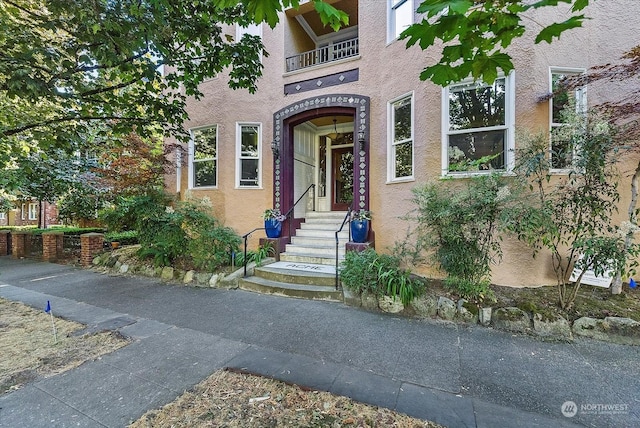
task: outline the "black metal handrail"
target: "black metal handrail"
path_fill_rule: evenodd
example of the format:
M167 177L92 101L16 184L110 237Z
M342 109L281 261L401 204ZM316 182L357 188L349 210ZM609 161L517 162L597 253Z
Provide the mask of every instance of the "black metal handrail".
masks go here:
M261 228L256 228L249 232L243 235L242 236L242 237L244 241L244 255L243 259L244 271L244 275L242 276L246 277L247 273L247 253L248 241L248 237L256 231L259 230L264 230L265 228L263 227Z
M339 229L335 232L336 250L335 255L336 253L335 260L335 286L336 290L339 290L339 268L338 264L339 256L339 239L338 235L343 229L345 224L350 223L350 221L352 210L351 204L348 208L347 212ZM351 233L349 227L349 240L351 240Z
M314 192L312 200L313 200L313 210L315 213L315 184L311 184L295 202L291 208L289 209L285 215L285 219L289 218L296 206L311 189L314 189ZM289 222L289 237L293 236L292 235L292 228L293 218L291 218Z

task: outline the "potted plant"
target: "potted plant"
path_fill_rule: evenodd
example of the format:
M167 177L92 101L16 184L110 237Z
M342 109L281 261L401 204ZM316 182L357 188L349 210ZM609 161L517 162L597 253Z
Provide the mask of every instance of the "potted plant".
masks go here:
M352 241L358 243L362 243L366 242L370 227L369 223L372 217L372 213L368 210L361 209L359 210L352 211L351 216L350 226Z
M264 222L266 234L268 238L276 238L280 237L282 228L282 223L286 217L277 209L266 209L262 215Z

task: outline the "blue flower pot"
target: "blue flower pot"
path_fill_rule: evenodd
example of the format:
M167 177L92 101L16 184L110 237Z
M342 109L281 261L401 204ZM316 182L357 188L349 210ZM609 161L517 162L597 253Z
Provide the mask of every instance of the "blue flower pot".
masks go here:
M265 228L266 234L268 238L278 238L281 236L282 228L282 223L276 219L265 219Z
M352 220L350 224L351 233L352 241L358 243L362 243L366 242L369 230L369 220Z

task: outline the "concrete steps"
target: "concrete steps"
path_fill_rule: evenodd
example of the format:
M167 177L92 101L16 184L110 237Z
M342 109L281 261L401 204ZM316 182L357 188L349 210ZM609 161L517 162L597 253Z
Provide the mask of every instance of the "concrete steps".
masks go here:
M325 265L304 264L280 261L263 267L256 267L253 276L239 280L239 287L245 290L269 294L298 298L342 302L343 298L342 292L335 289L335 268Z
M301 224L300 228L296 230L296 235L292 237L291 243L286 245L285 252L280 255L280 259L285 261L331 265L335 266L336 252L335 232L339 229L346 215L346 212L333 212L308 212L305 217L305 222ZM345 226L338 236L339 241L338 252L338 261L340 262L344 257L345 250L344 245L349 239L348 225Z

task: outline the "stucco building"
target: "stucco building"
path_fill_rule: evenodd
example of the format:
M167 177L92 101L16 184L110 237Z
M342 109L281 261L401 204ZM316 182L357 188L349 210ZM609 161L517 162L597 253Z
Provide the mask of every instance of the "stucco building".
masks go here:
M640 4L635 0L598 1L587 7L585 27L567 32L551 45L532 43L540 25L567 18L562 8L532 13L527 21L532 27L522 39L516 40L509 50L516 69L490 86L464 81L444 88L418 78L422 69L439 58L439 47L425 52L416 47L408 48L397 37L404 27L423 18L415 12L419 0L340 0L333 4L350 15L350 25L338 32L323 27L311 3L283 13L279 24L273 30L266 25L246 29L227 27L228 35L239 38L244 32L260 35L269 55L262 58L264 72L255 94L228 88L225 74L201 83L205 98L188 103L189 120L186 124L194 139L183 149L187 158L175 175L167 178L168 189L184 197L210 198L215 215L240 234L262 226L261 213L267 208L277 208L286 213L299 198L303 198L293 211L292 236L314 208L319 212L345 212L348 206L373 211L371 238L380 252L406 236L407 223L400 218L413 208L411 189L416 185L445 177L460 179L487 171L468 172L459 165L489 155L492 169L507 172L514 166L518 129L544 133L557 124L553 99L540 101L563 75L586 72L590 67L617 61L623 53L638 44L637 31L640 27ZM506 241L503 260L494 270L493 283L517 286L554 283L550 263L542 256L533 261L530 250L518 243ZM624 95L626 88L598 85L579 89L573 94L581 105L594 105ZM485 94L495 101L487 110L482 126L473 125L460 110L465 97ZM563 159L556 159L557 174L563 174ZM623 187L621 207L628 206L627 193ZM289 236L289 219L282 234ZM314 190L304 193L313 184Z

